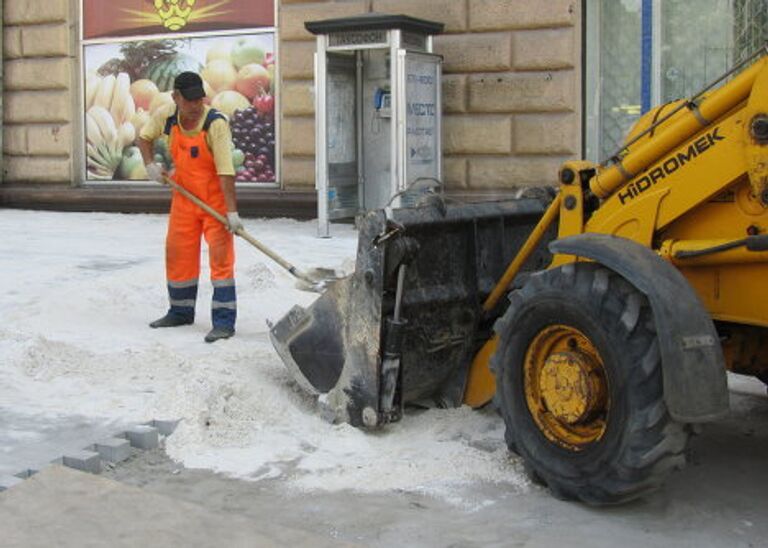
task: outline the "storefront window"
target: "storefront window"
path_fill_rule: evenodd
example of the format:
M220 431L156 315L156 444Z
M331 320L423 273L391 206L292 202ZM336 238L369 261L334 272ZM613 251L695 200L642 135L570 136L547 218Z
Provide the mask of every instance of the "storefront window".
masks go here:
M734 56L734 24L732 0L696 0L694 10L691 0L666 0L660 4L661 59L660 66L661 102L666 102L693 95L725 73L731 67Z
M602 161L619 148L628 130L640 116L641 107L641 0L594 0L587 5L588 27L587 44L588 48L587 69L593 73L587 76L587 157L594 161Z
M586 156L593 161L604 161L619 150L628 131L643 111L643 96L650 97L649 106L691 96L757 50L768 37L768 0L587 0L586 121ZM643 66L652 67L646 79L642 74ZM644 34L644 27L650 31Z
M144 123L161 108L172 103L171 92L175 76L182 71L196 71L203 77L207 96L205 102L229 116L233 137L233 154L238 182L273 184L275 180L275 67L274 0L110 0L83 0L83 35L85 159L87 181L141 181L147 178L141 156L135 142ZM158 140L155 147L156 160L172 168L167 142Z

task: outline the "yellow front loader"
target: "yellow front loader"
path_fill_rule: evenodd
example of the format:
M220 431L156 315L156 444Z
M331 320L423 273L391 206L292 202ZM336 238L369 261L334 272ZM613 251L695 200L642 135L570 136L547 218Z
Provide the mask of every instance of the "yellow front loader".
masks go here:
M669 472L682 466L691 424L711 421L728 413L726 369L768 380L768 77L768 59L763 52L721 79L728 82L687 99L659 107L639 119L622 151L604 166L582 161L566 162L559 171L559 189L530 191L517 200L478 204L450 204L434 196L423 207L371 212L361 224L356 273L335 285L308 309L296 307L271 329L272 342L300 384L318 397L329 417L371 429L401 418L405 403L483 406L493 398L505 421L507 445L524 459L528 472L559 497L607 505L633 499L660 486Z

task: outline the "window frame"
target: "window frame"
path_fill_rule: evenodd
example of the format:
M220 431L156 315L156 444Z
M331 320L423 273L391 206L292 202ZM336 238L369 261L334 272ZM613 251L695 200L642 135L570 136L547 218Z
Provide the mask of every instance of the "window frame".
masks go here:
M77 140L73 145L73 170L74 174L72 186L77 187L116 188L130 188L157 187L156 183L148 180L127 180L123 179L101 180L89 180L87 174L85 87L86 68L85 63L85 48L90 45L170 39L179 39L225 37L243 35L272 34L274 47L274 82L280 83L279 1L273 0L274 8L274 21L272 27L258 27L239 29L190 32L174 32L106 38L85 38L85 0L77 0L77 25L76 80L73 86L73 98L75 118L73 126ZM278 84L273 93L275 103L274 110L274 174L275 178L273 182L235 182L238 187L243 186L251 188L270 189L281 188L282 157L280 151L281 120L279 115L281 106L282 87Z

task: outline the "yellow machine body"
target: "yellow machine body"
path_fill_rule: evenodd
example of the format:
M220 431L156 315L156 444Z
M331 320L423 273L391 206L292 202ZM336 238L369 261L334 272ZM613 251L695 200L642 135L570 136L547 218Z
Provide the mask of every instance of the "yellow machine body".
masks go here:
M715 321L729 323L729 336L722 342L728 369L755 375L768 375L768 319L768 251L750 250L743 246L717 251L706 251L752 236L768 234L768 57L761 58L726 84L696 101L680 101L657 107L643 116L628 134L627 146L613 166L605 167L582 161L565 162L560 171L559 194L522 250L535 248L549 223L557 222L558 239L580 234L593 233L622 237L647 247L679 269L696 292ZM465 402L476 407L491 400L496 384L488 368L491 341L476 357L470 373ZM497 286L493 294L503 294L516 274L516 261ZM556 255L549 268L554 268L575 260L573 256ZM589 212L587 202L590 198L600 203Z

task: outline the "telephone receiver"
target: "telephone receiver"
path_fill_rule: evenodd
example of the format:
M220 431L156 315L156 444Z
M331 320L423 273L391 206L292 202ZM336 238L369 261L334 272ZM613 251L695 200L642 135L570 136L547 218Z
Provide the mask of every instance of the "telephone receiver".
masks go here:
M371 122L371 130L375 135L381 132L381 118L391 118L391 94L388 88L376 88L373 97L374 113Z
M390 91L382 88L376 88L374 95L374 108L378 111L385 107L389 107L390 101Z

